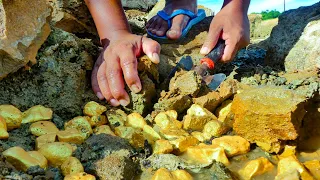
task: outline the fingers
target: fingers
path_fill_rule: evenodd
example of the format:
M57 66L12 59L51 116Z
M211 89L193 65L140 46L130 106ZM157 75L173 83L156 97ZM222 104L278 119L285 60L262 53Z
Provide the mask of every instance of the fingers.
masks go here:
M214 20L213 20L210 25L209 31L206 39L200 51L201 54L206 55L214 48L218 41L221 34L222 28L220 25L215 23Z
M98 81L98 77L97 76L99 68L103 61L103 53L101 53L94 65L93 70L91 76L91 82L92 88L97 97L101 100L105 99L104 98L104 96L103 96L99 87Z
M126 106L130 103L130 99L126 91L125 92L125 87L123 77L122 70L120 66L120 60L118 55L107 49L104 56L105 57L106 67L106 72L105 72L107 80L107 84L108 84L113 98L117 100L122 106Z
M228 39L225 41L226 45L223 56L222 56L220 61L224 62L225 63L229 62L235 57L237 52L238 52L238 45L237 41L236 41L233 39Z
M160 56L159 58L160 50L161 49L159 43L153 40L146 37L142 37L142 49L145 54L149 57L151 61L157 64L160 62Z
M120 61L120 65L122 69L123 75L126 83L131 90L135 93L136 93L140 92L142 88L140 80L138 75L137 66L137 61L134 51L135 53L135 50L133 46L129 47L126 47L127 50L119 55Z
M99 86L101 90L101 92L105 99L113 106L118 106L120 105L119 101L114 98L113 97L109 88L109 87L106 75L106 63L107 62L103 61L99 68L98 72L97 73L97 79Z

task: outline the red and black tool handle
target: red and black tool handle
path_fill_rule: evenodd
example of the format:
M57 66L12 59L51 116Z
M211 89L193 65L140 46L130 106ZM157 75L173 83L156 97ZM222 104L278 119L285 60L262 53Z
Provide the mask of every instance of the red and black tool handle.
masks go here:
M215 65L215 63L222 58L224 52L225 46L225 41L221 39L219 39L215 47L211 50L209 54L208 54L203 58L200 61L201 64L205 64L209 69L213 69Z

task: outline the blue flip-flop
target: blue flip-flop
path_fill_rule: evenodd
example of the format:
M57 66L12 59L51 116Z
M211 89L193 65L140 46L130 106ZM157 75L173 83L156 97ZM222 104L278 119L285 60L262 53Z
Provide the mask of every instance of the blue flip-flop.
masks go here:
M198 9L198 13L196 14L188 10L184 9L177 9L179 10L175 10L171 15L169 15L165 12L162 10L157 13L157 15L166 21L167 21L168 25L168 29L170 29L172 25L172 22L171 22L174 17L181 14L186 15L190 17L190 19L187 25L182 31L181 37L177 40L179 40L187 35L192 26L198 23L204 19L206 17L205 10L201 9ZM148 36L155 40L163 42L169 41L176 41L174 40L168 39L168 37L166 35L162 36L158 36L154 34L153 34L147 30L147 32Z

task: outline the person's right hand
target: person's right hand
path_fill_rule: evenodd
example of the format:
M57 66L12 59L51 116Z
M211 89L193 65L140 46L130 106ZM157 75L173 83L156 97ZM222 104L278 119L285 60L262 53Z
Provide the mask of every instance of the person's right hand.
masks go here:
M104 48L104 51L100 55L96 63L92 73L92 88L95 93L100 100L105 99L113 106L120 106L118 105L126 106L130 103L130 99L128 94L125 90L125 82L132 92L137 93L141 91L142 87L138 74L137 69L137 57L144 53L150 58L152 62L159 63L160 45L155 41L146 37L142 36L135 35L127 32L122 32L124 33L119 34L118 38L114 39L110 42L109 46Z

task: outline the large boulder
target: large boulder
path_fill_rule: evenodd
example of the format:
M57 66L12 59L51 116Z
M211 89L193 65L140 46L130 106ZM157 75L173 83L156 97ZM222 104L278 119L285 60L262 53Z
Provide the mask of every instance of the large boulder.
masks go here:
M304 103L305 99L303 96L297 95L294 91L285 89L281 87L267 86L244 91L236 95L232 104L232 111L234 114L234 121L233 128L236 133L253 143L256 143L266 151L278 153L281 149L281 143L288 140L296 140L299 135L303 117L305 114Z
M296 43L287 56L285 60L285 71L290 72L304 70L315 70L320 69L320 20L316 20L318 21L312 21L305 27L304 31L301 36L297 43Z
M20 0L13 1L9 0L0 1L0 79L4 77L8 74L16 71L27 64L29 61L32 64L36 63L36 56L39 49L44 42L48 36L50 32L49 21L51 11L49 7L45 1L32 0L28 1Z
M319 53L320 55L319 40L320 36L319 31L320 22L319 20L320 2L311 6L305 7L301 7L295 10L290 10L283 13L279 18L279 22L277 26L273 29L270 37L267 41L263 43L267 50L266 64L271 66L277 68L285 69L287 71L306 70L315 69L319 68L320 64Z

